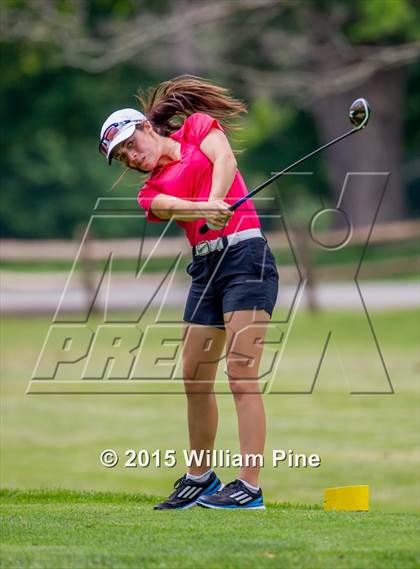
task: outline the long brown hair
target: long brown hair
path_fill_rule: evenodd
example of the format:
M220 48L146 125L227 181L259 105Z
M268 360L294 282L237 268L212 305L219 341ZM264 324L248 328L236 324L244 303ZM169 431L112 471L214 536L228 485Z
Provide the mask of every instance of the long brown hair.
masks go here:
M205 112L221 122L225 128L234 130L238 128L232 121L242 113L247 112L245 103L233 97L228 89L216 85L205 79L189 75L183 75L161 83L156 88L151 88L146 92L140 91L136 97L140 103L144 113L157 133L163 136L167 136L174 132L187 117L196 112Z

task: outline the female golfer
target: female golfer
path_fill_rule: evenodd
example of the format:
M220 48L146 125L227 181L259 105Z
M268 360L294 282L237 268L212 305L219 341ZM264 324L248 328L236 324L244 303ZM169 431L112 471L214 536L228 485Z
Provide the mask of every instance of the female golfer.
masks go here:
M131 169L150 174L138 195L138 203L146 212L148 221L161 222L173 219L185 232L192 249L192 261L186 269L192 280L184 313L183 374L187 401L190 450L212 452L219 420L214 388L214 381L219 361L225 348L227 372L237 411L240 449L243 461L238 478L222 487L220 480L208 464L199 465L197 460L187 473L175 483L175 489L166 501L157 505L154 509L186 509L196 504L209 508L264 509L262 491L258 484L259 462L247 462L246 455L263 455L265 439L265 414L258 379L258 372L266 329L276 301L278 289L278 275L274 259L263 232L253 203L250 199L232 213L227 207L248 192L222 125L229 129L231 120L246 110L244 104L230 96L227 90L195 77L183 76L161 84L146 96L139 98L145 114L133 109L122 109L111 114L102 125L99 148L110 164L113 158L122 162ZM204 235L200 234L199 228L206 223L212 229Z

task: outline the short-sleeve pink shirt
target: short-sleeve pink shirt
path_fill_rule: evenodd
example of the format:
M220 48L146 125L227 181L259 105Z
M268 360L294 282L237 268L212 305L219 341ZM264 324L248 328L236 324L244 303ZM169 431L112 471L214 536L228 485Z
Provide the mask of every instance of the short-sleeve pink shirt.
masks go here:
M213 164L200 149L200 144L212 128L217 128L223 132L223 128L218 121L207 114L197 112L188 117L181 128L169 136L181 143L181 155L180 160L175 160L153 170L151 175L138 193L138 203L146 212L148 221L165 222L151 211L151 204L154 198L160 193L191 201L207 201L211 190L213 168ZM205 239L209 240L236 232L251 228L260 228L261 224L253 202L250 198L236 210L226 227L221 230L209 230L204 236L199 233L199 228L206 222L205 218L188 222L177 220L177 224L185 230L187 238L192 246ZM247 193L246 185L238 169L231 186L224 199L225 203L232 204Z

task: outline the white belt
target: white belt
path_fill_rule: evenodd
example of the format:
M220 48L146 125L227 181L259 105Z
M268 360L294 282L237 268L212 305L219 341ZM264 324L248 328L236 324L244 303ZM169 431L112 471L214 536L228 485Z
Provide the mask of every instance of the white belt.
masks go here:
M199 242L198 244L194 246L194 250L195 254L201 256L209 254L209 253L217 250L221 250L225 247L225 243L227 246L234 245L249 238L261 237L265 239L260 228L252 228L250 229L244 230L224 236L219 237L213 240Z

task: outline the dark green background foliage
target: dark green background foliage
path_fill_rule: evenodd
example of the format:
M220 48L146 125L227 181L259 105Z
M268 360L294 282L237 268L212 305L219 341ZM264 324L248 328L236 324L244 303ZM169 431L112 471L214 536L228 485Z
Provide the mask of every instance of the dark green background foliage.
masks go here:
M126 0L99 0L75 3L68 0L55 3L55 16L60 15L58 24L30 1L5 0L4 4L1 61L2 82L0 100L2 197L0 214L1 236L22 238L72 238L77 224L87 224L97 198L101 196L136 197L143 178L129 172L115 188L111 187L121 172L119 164L109 168L97 151L98 133L104 117L119 107L136 106L134 95L140 86L145 88L184 72L196 72L226 86L248 103L249 113L243 120L243 128L233 146L244 150L239 157L239 166L249 186L253 186L324 141L314 118L311 83L308 78L305 90L297 86L295 95L282 78L291 78L295 72L310 75L319 63L311 61L311 48L302 63L297 57L271 58L263 51L267 43L285 34L286 45L310 39L313 45L325 45L328 53L329 39L305 26L305 16L335 23L334 31L351 50L414 44L418 38L420 19L416 2L401 0L378 1L351 3L340 1L309 1L286 7L271 5L253 11L245 10L228 14L214 24L205 25L197 40L208 59L197 68L168 63L165 56L172 51L172 38L162 35L119 63L107 65L102 71L94 70L73 55L68 55L79 36L103 47L92 48L97 55L109 45L118 45L118 33L125 37L125 27L139 16L138 33L143 33L142 22L159 23L164 28L184 2L137 2ZM419 177L418 169L420 106L420 65L415 58L406 64L403 104L394 111L403 117L401 168L403 173L401 187L408 208L400 216L412 215L420 209L418 193ZM308 182L291 176L282 180L281 189L286 203L296 196L328 196L333 192L323 157L306 163L303 170L315 172ZM82 4L85 8L84 20L74 32L74 26L62 41L57 30L65 27ZM107 229L109 235L133 235L139 231L139 221ZM251 14L260 25L252 34ZM156 232L162 230L157 224L149 229ZM34 22L25 32L24 22ZM219 57L223 65L212 64ZM195 52L197 45L193 42L190 51ZM264 83L263 72L271 79Z

